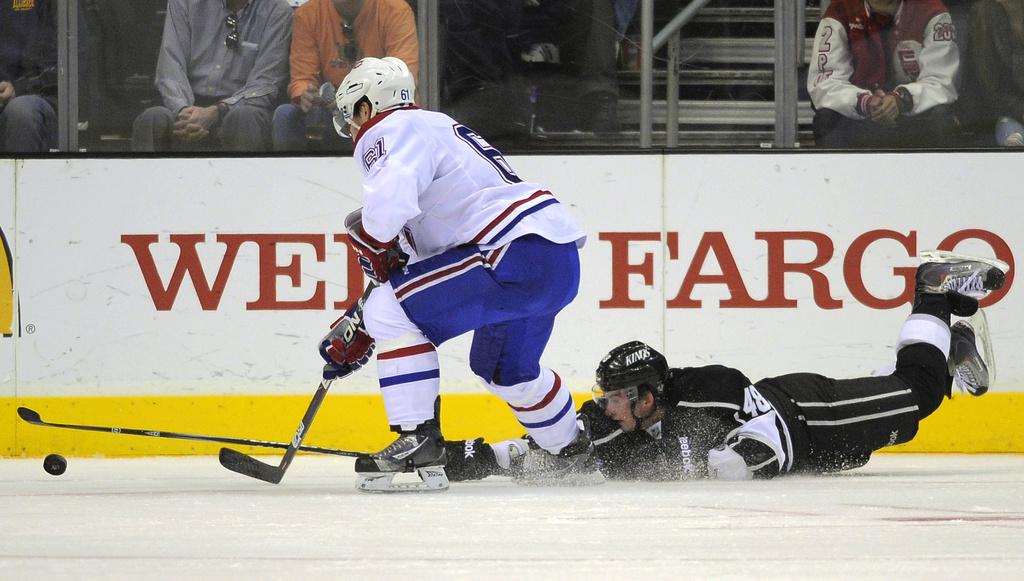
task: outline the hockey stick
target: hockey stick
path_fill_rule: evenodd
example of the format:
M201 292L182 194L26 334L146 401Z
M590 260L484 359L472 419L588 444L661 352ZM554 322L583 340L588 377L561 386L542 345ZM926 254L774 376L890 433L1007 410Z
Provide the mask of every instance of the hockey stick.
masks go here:
M18 407L17 412L19 417L24 421L30 424L39 426L110 433L114 434L177 439L270 448L287 449L290 444L279 442L226 437L170 432L157 430L139 429L117 427L55 423L43 420L37 411L24 407ZM331 455L353 457L365 456L365 453L336 449L311 446L300 446L300 451Z
M222 465L232 471L273 484L279 484L300 446L334 379L335 378L322 380L279 464L275 466L261 461L253 457L227 447L220 449L219 460ZM367 286L362 296L357 302L353 309L351 318L345 320L342 324L347 324L348 328L344 330L344 340L348 341L362 319L364 303L377 284L371 281Z
M279 465L275 466L268 464L248 455L233 449L225 447L220 450L219 461L226 468L235 472L274 484L279 483L295 455L299 449L308 427L315 416L333 380L329 379L321 382L316 392L296 430L292 440L287 446Z

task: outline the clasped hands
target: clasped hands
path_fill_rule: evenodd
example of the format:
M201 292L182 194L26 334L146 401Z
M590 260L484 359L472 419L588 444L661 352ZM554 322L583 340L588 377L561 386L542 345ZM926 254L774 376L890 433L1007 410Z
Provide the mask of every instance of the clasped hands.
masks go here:
M208 107L192 106L183 107L179 112L173 127L173 135L177 139L184 142L195 142L206 138L211 130L221 118L216 104Z
M868 99L867 104L867 111L871 120L876 123L883 125L893 125L900 115L899 99L894 93L887 93L877 88Z

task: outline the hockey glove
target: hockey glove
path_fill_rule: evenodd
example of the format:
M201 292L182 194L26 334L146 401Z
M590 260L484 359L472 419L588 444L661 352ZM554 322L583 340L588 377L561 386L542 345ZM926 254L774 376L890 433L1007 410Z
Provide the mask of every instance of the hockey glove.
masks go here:
M367 332L363 322L361 309L357 309L358 302L332 324L331 330L321 341L319 347L320 356L327 362L323 369L323 379L334 379L346 376L356 371L366 364L373 353L375 346L374 340Z
M451 481L478 480L502 472L495 459L495 455L490 445L484 443L483 437L472 440L445 441L448 459L445 467L447 475Z
M709 477L726 480L748 480L753 478L764 479L772 478L779 474L780 465L778 453L771 445L749 434L744 436L732 436L728 437L725 444L710 451L708 458L708 469ZM747 427L754 422L748 422Z
M445 468L450 481L478 480L493 475L511 476L519 471L521 458L528 450L528 442L524 439L511 439L490 444L484 443L483 437L472 440L447 441L445 445L448 455L448 460Z
M403 267L408 259L399 246L397 237L388 242L380 242L366 233L362 225L361 215L362 209L351 212L346 218L345 225L354 249L359 256L358 260L366 276L381 284L387 282L390 276L390 272Z
M709 451L707 468L709 478L714 479L733 481L742 480L751 480L754 476L743 458L730 446L724 444Z

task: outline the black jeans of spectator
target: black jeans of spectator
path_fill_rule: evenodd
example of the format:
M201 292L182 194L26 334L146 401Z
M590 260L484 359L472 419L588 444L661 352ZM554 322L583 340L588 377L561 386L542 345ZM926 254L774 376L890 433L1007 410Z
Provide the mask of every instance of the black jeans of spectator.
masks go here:
M841 149L848 148L943 148L955 146L957 121L952 107L943 105L935 107L919 115L898 118L895 124L886 126L867 120L850 119L831 109L816 110L813 121L813 130L817 147Z

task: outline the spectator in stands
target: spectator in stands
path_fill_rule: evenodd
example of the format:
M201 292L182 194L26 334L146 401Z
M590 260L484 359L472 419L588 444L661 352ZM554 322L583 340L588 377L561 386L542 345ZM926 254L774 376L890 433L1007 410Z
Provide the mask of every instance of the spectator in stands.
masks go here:
M618 130L617 109L618 96L617 53L620 38L613 0L524 0L525 6L520 42L523 46L522 59L528 62L560 62L571 76L576 110L584 113L577 122L577 128L586 131L613 132ZM619 11L624 13L629 11L626 5Z
M163 99L163 105L147 109L136 119L133 129L133 151L214 149L218 146L227 150L256 151L269 149L272 110L287 80L288 52L291 30L292 10L285 0L169 0L156 75L156 85Z
M635 15L639 0L613 0L614 13L615 19L615 26L620 37L624 37Z
M378 57L395 56L406 62L415 77L418 73L419 46L414 16L406 0L310 0L295 11L290 57L291 75L288 91L290 102L277 108L273 117L273 141L275 151L291 151L307 149L307 138L321 140L330 150L352 145L350 140L342 140L334 130L330 117L335 107L333 90L349 72L353 64L364 56ZM331 83L322 97L319 89L326 83Z
M519 53L513 54L513 41L518 38L523 9L522 0L439 0L439 18L441 42L443 47L441 76L442 80L441 95L444 111L485 136L497 145L507 136L523 136L528 114L528 93L521 82Z
M56 112L57 90L56 3L49 0L0 2L0 152L44 152L57 147L57 116Z
M951 16L941 0L833 0L821 19L814 41L814 62L808 75L808 90L815 109L813 127L817 145L827 147L947 147L953 145L956 123L952 107L958 96L957 87L959 56Z
M577 129L588 131L609 132L618 130L617 112L618 89L617 68L618 26L627 26L632 13L630 6L622 5L618 17L613 9L617 0L440 0L440 13L445 49L443 69L443 98L446 108L467 125L495 139L524 136L540 130L541 123L550 131Z
M981 0L972 7L970 41L968 45L968 64L971 74L972 88L976 94L974 101L978 115L990 131L994 123L996 142L1002 146L1024 146L1024 62L1024 0Z

